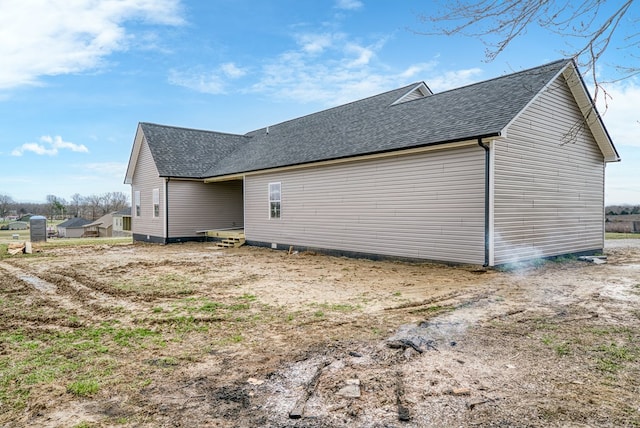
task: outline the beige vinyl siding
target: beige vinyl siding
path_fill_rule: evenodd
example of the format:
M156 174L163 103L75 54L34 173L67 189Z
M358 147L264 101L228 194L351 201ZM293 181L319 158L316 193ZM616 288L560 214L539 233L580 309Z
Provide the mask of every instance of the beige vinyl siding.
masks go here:
M329 166L250 176L245 179L245 232L247 240L324 249L466 263L483 263L484 257L484 150L474 145L455 149L443 149L425 153ZM269 219L268 184L281 182L281 219Z
M169 237L196 237L199 230L243 227L243 184L241 180L214 183L206 184L200 181L190 181L170 180L168 184L169 218Z
M141 217L135 217L135 206L133 210L132 223L132 233L160 237L164 237L164 213L162 208L161 208L159 217L153 217L153 203L152 194L154 188L160 188L160 206L162 207L164 203L164 196L162 190L164 186L164 180L160 178L149 148L146 141L143 140L134 173L132 183L132 192L131 196L132 204L135 204L135 192L140 190L141 212Z
M495 142L494 199L495 265L520 260L585 251L603 248L603 213L604 159L590 132L582 124L582 118L564 78L560 77L508 128L508 139Z

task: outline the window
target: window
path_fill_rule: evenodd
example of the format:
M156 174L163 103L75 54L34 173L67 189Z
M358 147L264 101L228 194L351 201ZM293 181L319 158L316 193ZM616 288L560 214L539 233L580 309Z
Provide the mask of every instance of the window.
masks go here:
M270 203L269 218L272 219L276 219L281 217L281 183L269 183L269 205Z
M160 206L159 205L159 190L160 189L157 188L153 189L153 217L159 217Z
M140 191L135 191L134 195L135 203L135 215L136 217L140 217L141 216L141 212Z

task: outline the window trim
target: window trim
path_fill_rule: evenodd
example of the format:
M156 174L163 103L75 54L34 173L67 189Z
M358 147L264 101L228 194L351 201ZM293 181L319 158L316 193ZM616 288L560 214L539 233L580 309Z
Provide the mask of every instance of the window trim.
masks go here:
M281 209L282 211L282 187L281 182L270 182L268 185L268 192L269 212L268 216L269 220L276 220L282 217ZM273 210L274 206L273 204L277 204L277 210Z
M134 191L134 213L135 217L141 217L141 197L140 192L141 191L138 190Z
M152 206L153 208L152 213L152 217L155 218L159 218L160 216L160 203L159 188L155 188L153 189L152 190Z

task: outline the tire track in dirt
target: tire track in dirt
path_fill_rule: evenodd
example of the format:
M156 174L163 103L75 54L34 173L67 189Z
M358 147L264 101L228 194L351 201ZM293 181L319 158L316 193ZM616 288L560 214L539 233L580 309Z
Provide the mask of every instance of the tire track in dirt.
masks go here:
M113 314L113 308L123 308L133 313L145 310L143 307L129 300L122 300L88 287L72 278L60 274L42 273L35 275L28 271L6 263L0 263L0 270L28 284L41 293L61 308L67 310L87 319L103 317L99 314ZM120 320L126 322L125 318Z

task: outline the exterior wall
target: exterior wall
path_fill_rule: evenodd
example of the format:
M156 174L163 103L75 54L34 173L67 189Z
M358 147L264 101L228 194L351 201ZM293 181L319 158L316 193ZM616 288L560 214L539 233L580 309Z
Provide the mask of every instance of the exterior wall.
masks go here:
M126 216L113 216L113 222L112 237L127 237L132 235L131 231L125 229L127 220L129 222L131 217Z
M28 228L28 223L24 222L12 222L14 223L9 223L8 228L8 230L27 230Z
M243 228L243 184L241 180L205 184L200 181L184 181L172 180L168 182L169 220L169 238L175 238L202 237L202 233L198 236L197 231L210 229Z
M164 179L160 178L149 148L145 140L143 141L132 181L132 192L131 196L132 204L132 231L138 238L141 237L146 241L146 236L165 237L164 228L165 222L163 205L164 207ZM154 188L160 188L160 210L159 217L153 217L153 204L152 193ZM141 216L137 218L135 210L135 192L140 190L141 212Z
M64 228L63 227L64 231L63 233L61 229L58 229L59 233L61 237L72 238L81 238L84 232L84 228L80 227L81 228Z
M509 127L507 140L496 141L494 147L494 181L493 185L494 213L494 264L501 264L527 259L598 250L604 247L604 159L590 132L583 125L583 117L578 109L564 78L560 77Z
M275 243L286 248L290 245L347 252L479 264L484 263L484 150L476 144L460 148L435 150L426 153L249 176L245 177L245 235L248 242ZM273 182L281 182L281 219L269 219L268 185Z

